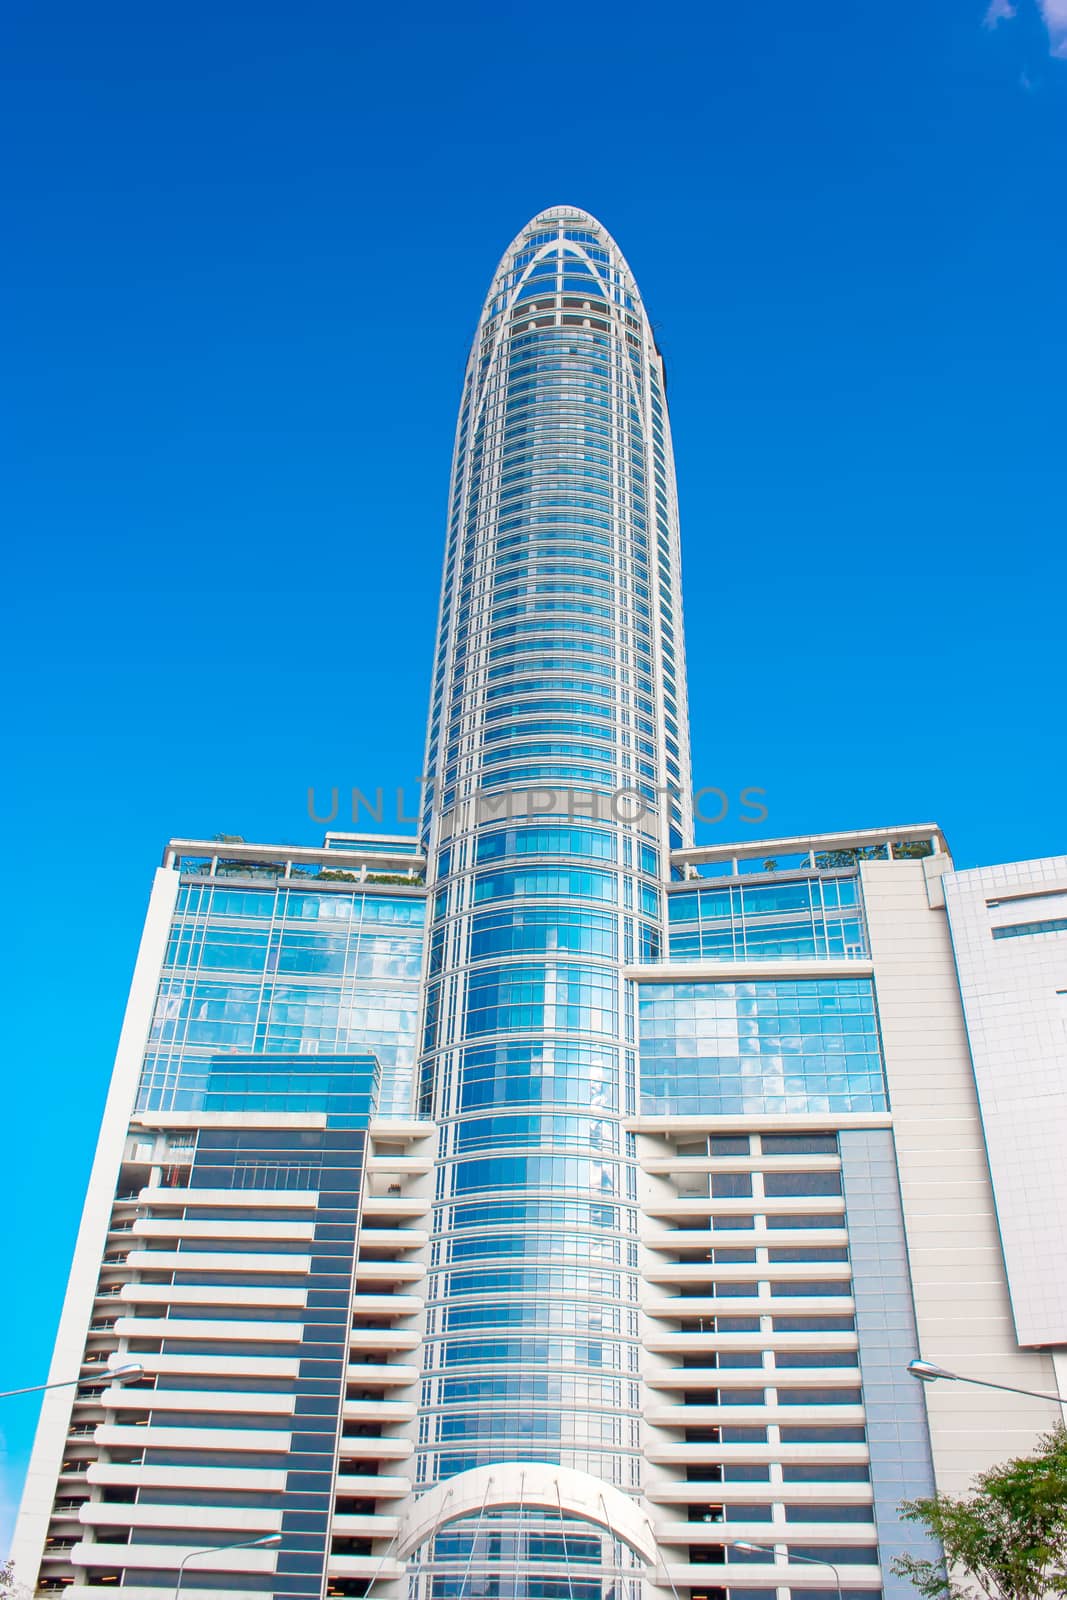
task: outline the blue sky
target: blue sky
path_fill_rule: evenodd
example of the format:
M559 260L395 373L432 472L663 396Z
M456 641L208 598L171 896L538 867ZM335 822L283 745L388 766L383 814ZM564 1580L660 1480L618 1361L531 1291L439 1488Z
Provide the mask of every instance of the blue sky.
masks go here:
M1064 372L1067 367L1067 0L938 0L937 5L617 3L606 12L567 6L276 4L45 6L10 0L0 61L0 120L8 159L2 516L9 533L7 879L17 915L9 958L9 1179L17 1212L0 1370L13 1386L44 1375L152 868L168 835L231 831L266 840L315 840L306 789L410 785L419 772L452 433L466 346L497 258L530 214L559 201L587 207L613 231L633 264L666 355L682 507L695 775L699 784L766 789L766 834L937 819L963 865L1063 851ZM35 1418L28 1400L4 1410L14 1497ZM704 837L750 836L735 810Z

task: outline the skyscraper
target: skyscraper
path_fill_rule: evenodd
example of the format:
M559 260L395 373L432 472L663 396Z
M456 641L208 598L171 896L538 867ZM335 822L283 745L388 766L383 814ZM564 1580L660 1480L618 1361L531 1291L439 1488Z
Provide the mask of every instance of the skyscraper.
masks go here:
M633 276L610 235L588 214L560 206L535 217L506 251L485 301L466 372L456 439L419 839L333 832L316 849L173 839L157 872L53 1362L54 1389L44 1407L15 1548L19 1576L42 1590L166 1600L179 1584L199 1598L429 1600L792 1600L903 1598L891 1557L920 1543L896 1514L901 1498L948 1486L1029 1445L1061 1412L1055 1400L976 1406L949 1386L925 1392L905 1369L919 1352L952 1370L1057 1395L1067 1337L1063 1302L1040 1287L1028 1205L1052 1253L1063 1186L1020 1180L1021 1121L1003 1113L1017 1024L1042 1016L1028 1090L1044 1095L1054 1071L1066 864L957 874L935 825L700 846L693 841L676 499L663 367Z
M537 217L510 245L490 286L468 364L457 434L427 757L423 834L434 884L420 1078L420 1114L439 1121L441 1145L424 1367L427 1400L418 1463L420 1487L471 1468L547 1456L630 1493L641 1486L635 1144L624 1123L635 1111L635 1023L625 966L659 957L664 936L662 864L691 834L677 506L662 362L632 274L612 238L587 215L560 207Z

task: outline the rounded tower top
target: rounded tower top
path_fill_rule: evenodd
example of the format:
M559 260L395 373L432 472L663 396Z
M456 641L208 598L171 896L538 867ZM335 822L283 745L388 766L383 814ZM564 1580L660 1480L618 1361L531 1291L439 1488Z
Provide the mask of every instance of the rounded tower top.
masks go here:
M615 239L598 219L580 207L556 204L537 213L515 236L500 260L486 298L480 320L483 325L520 297L524 285L541 283L549 258L558 258L559 268L586 281L573 287L584 288L648 323L634 276Z

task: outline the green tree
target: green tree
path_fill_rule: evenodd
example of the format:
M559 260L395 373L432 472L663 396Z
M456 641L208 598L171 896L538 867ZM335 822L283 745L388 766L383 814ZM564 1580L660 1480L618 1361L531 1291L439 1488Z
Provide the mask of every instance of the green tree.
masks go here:
M13 1562L9 1559L0 1564L0 1600L30 1600L30 1591L26 1586L18 1583L15 1578Z
M1012 1460L977 1476L967 1497L940 1495L903 1503L901 1517L919 1525L941 1543L947 1565L905 1554L893 1560L893 1574L908 1578L927 1600L1043 1600L1046 1596L1067 1594L1067 1431L1062 1426L1043 1436L1034 1454Z

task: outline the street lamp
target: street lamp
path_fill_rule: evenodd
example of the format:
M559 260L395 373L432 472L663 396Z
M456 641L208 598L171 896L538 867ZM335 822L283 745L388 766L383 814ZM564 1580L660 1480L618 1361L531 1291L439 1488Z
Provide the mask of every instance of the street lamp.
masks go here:
M827 1560L803 1556L787 1550L785 1557L787 1562L799 1562L827 1567L833 1573L838 1596L842 1600L842 1582L838 1566ZM751 1553L768 1554L777 1559L777 1552L771 1547L762 1546L748 1541L739 1541L731 1542L731 1548Z
M1043 1400L1062 1406L1067 1402L1067 1397L1039 1392L966 1376L945 1369L921 1358L916 1358L908 1363L907 1370L912 1376L925 1383L933 1382L941 1379L961 1382Z
M4 1391L0 1391L0 1399L64 1387L75 1386L87 1381L86 1374L70 1379L57 1381ZM137 1380L144 1376L144 1367L138 1363L125 1366L104 1372L99 1375L113 1383L123 1384Z
M211 1553L244 1548L264 1548L275 1547L282 1542L281 1534L276 1533L189 1551L179 1563L177 1580L174 1592L174 1600L179 1600L186 1564L195 1557Z

